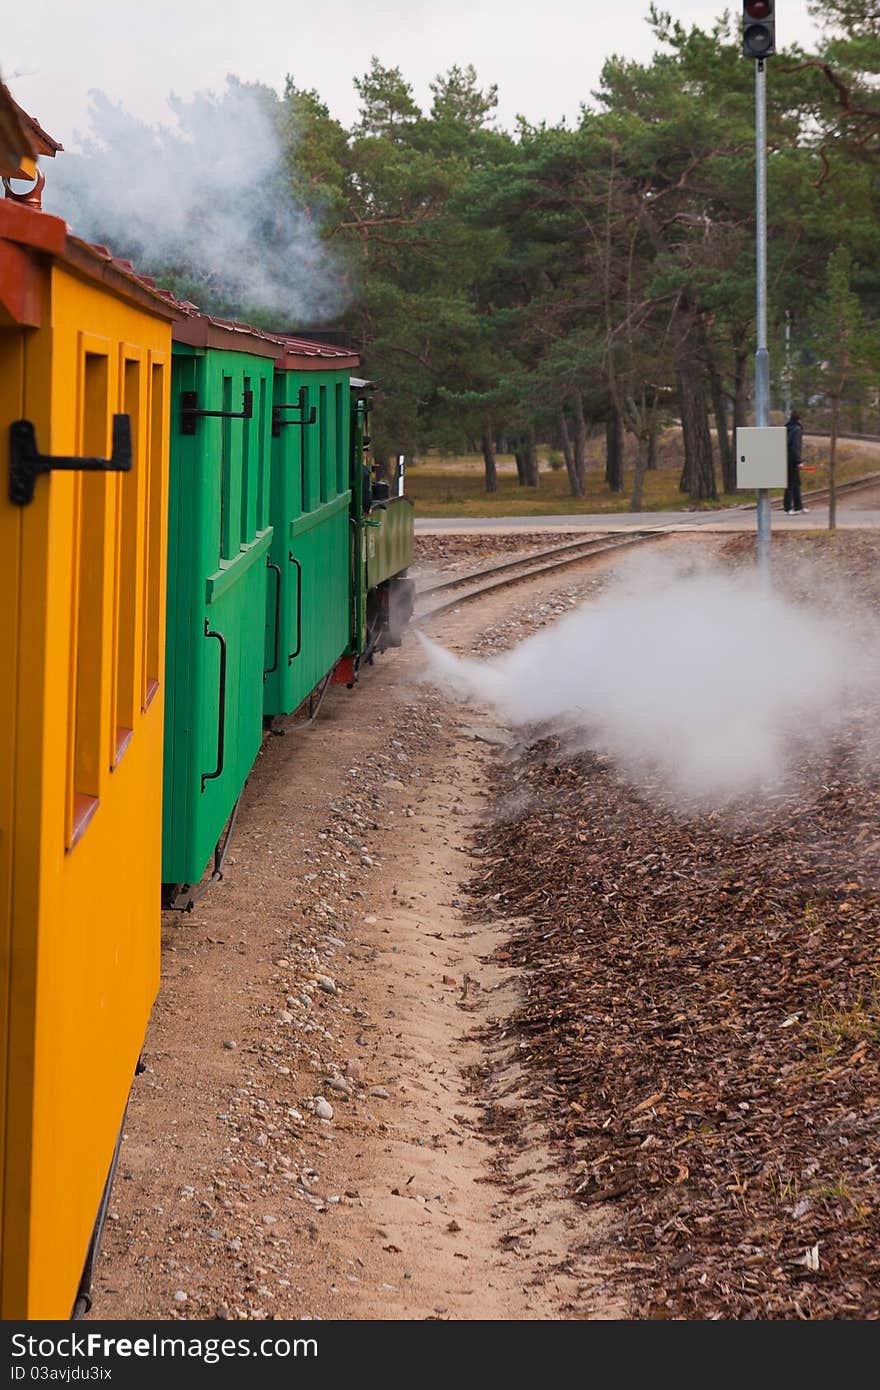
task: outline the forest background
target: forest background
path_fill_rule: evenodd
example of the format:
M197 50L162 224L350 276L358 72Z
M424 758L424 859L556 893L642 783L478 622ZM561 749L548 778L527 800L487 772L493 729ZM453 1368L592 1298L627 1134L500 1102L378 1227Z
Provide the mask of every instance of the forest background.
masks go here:
M499 486L498 455L512 454L521 495L535 497L544 461L580 500L600 472L602 489L638 510L665 438L675 431L678 488L696 504L735 494L734 428L749 422L755 330L755 63L742 57L741 14L725 13L710 30L687 28L652 6L657 51L650 65L609 57L576 125L518 122L512 131L497 127L495 86L483 86L467 62L436 76L430 110L421 110L403 73L375 59L355 83L361 110L352 128L338 122L318 93L289 75L283 94L258 84L235 83L267 112L282 145L279 176L313 237L331 256L342 307L330 321L287 323L287 330L352 343L362 355L363 373L381 388L372 445L380 469L401 453L424 464L434 455L476 454L481 488L493 494ZM880 6L876 0L829 0L810 8L823 27L817 52L789 48L768 59L768 257L772 403L776 412L792 403L816 429L880 434ZM191 283L185 262L151 266L144 247L113 246L207 309L278 328L278 312L245 302L218 278L209 291Z

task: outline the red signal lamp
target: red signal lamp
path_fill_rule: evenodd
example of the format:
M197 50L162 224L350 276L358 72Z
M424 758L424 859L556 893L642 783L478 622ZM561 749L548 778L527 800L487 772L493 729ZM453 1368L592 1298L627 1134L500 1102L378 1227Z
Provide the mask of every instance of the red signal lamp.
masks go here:
M755 59L762 59L775 52L775 0L743 0L743 56Z

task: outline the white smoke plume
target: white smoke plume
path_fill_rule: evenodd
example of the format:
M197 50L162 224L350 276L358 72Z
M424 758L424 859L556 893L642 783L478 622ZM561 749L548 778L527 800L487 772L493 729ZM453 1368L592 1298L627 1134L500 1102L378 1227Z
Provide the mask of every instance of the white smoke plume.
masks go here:
M132 259L140 272L163 276L173 271L175 292L187 292L202 309L227 315L270 314L271 326L281 329L334 316L344 305L341 274L291 191L275 116L277 97L269 89L245 85L230 77L222 94L199 93L190 100L168 99L176 125L150 127L99 92L91 92L90 133L82 142L82 152L59 155L48 170L43 207L65 219L78 237L107 245L115 254Z
M879 669L876 623L841 596L840 617L763 589L754 574L707 569L686 573L655 557L629 566L610 589L501 656L486 662L458 658L422 637L429 659L429 678L452 695L490 708L510 727L536 726L564 735L573 748L589 748L612 757L634 782L648 778L672 804L727 805L785 785L805 751L814 757L825 750L846 722L869 707L876 715ZM814 575L814 592L823 592L824 579Z

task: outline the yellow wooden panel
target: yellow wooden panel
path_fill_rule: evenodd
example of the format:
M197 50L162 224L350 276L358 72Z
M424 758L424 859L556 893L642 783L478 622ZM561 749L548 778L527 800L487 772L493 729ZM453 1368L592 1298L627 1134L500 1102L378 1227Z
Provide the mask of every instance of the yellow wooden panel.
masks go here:
M14 838L14 754L16 733L19 626L19 605L16 599L19 583L21 509L10 505L4 487L0 492L0 627L0 1056L4 1055L8 1026L11 938L12 881L15 849ZM10 422L22 416L24 396L24 333L19 328L0 332L0 438L7 439ZM5 1147L7 1070L4 1064L0 1069L0 1166ZM0 1268L3 1256L3 1214L0 1206Z
M44 796L44 769L39 751L46 719L47 566L45 548L48 514L48 491L39 487L31 507L17 510L20 542L17 582L10 589L9 600L18 610L18 647L11 664L17 668L14 757L12 772L14 780L13 824L14 848L10 933L8 1032L4 1035L6 1086L6 1139L3 1156L3 1264L0 1273L0 1316L27 1316L27 1290L31 1267L29 1240L32 1189L33 1101L38 946L40 919L40 819ZM51 334L43 330L23 332L24 385L23 414L34 423L38 445L46 451L50 442ZM50 275L46 274L41 289L43 323L47 323L51 300ZM44 553L41 561L24 539L27 530L43 535Z
M0 1309L4 1318L69 1316L158 980L163 700L134 701L132 737L112 772L112 738L124 684L140 690L147 622L161 624L164 605L164 530L160 521L161 574L146 578L148 534L142 518L152 495L167 496L167 440L149 448L149 373L142 376L133 478L59 473L38 480L34 504L22 510L19 603L21 639L14 777L15 863L12 890L12 957L7 1066L7 1140L3 1176L4 1241ZM171 358L168 324L59 265L51 270L51 310L26 350L25 414L35 420L40 449L60 454L77 453L103 431L103 453L110 445L110 418L124 400L126 350L144 364ZM119 561L131 551L135 588L151 605L130 643L121 642L119 601L131 574ZM71 793L94 795L95 813L71 845ZM115 667L123 652L135 667L122 680ZM121 486L134 479L137 491L127 505ZM98 418L102 393L106 395L103 426ZM81 707L67 718L76 693ZM100 361L106 348L106 384Z

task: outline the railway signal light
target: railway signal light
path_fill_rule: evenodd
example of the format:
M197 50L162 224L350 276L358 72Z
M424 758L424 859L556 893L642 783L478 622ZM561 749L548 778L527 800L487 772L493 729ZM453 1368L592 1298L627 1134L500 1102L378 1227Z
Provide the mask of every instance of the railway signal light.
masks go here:
M762 59L775 53L775 0L743 0L743 56L754 59Z

